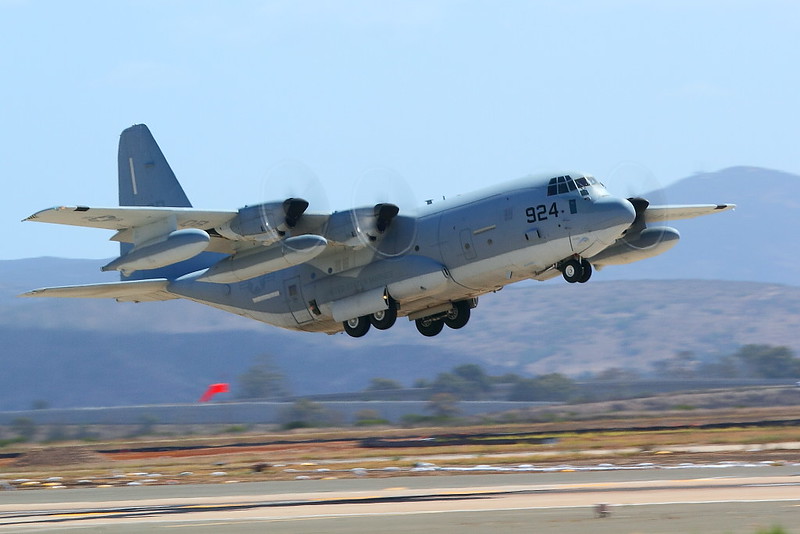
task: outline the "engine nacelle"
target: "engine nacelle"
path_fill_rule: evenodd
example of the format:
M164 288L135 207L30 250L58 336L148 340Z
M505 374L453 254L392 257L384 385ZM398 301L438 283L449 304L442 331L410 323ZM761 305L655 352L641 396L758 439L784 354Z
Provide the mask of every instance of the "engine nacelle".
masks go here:
M651 227L643 230L633 239L625 239L593 256L588 258L591 263L599 267L607 265L617 265L626 264L656 256L668 251L678 243L680 235L676 229L669 227Z
M397 217L399 212L399 207L390 203L380 203L373 206L356 208L350 210L333 213L329 218L326 237L333 241L355 247L359 247L375 243L381 239Z
M192 258L206 249L210 240L208 233L200 229L184 229L171 232L163 240L142 246L136 247L126 254L112 261L100 270L105 271L118 270L126 274L139 270L146 270L159 268Z
M232 240L241 240L258 241L268 244L277 241L283 237L287 229L294 227L309 205L304 199L296 198L290 198L279 202L270 202L239 208L237 217L214 229L221 235Z
M268 243L277 241L280 237L276 228L272 228L268 222L274 220L273 216L280 203L270 202L239 208L237 217L214 229L221 235L232 240L254 240Z

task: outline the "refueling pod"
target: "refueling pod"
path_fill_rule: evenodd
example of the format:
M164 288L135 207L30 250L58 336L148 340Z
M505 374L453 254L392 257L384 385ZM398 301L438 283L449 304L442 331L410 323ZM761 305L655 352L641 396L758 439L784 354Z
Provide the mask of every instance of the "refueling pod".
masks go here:
M102 271L120 270L126 275L135 271L154 269L166 266L189 259L201 253L208 247L210 236L204 230L193 228L172 231L162 240L134 247L131 251L102 267Z
M669 227L651 227L643 230L632 239L626 238L596 255L589 258L592 263L599 267L607 265L617 265L626 264L656 256L666 252L677 244L680 238L680 234L676 229Z

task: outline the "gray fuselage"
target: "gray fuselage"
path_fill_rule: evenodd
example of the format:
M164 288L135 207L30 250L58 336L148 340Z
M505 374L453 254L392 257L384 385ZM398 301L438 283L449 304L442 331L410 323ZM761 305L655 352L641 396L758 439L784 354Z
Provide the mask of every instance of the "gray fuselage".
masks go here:
M609 195L604 186L592 178L578 172L560 172L528 177L425 206L413 214L402 214L393 221L391 235L373 240L360 234L355 210L333 213L322 236L338 242L343 231L362 238L355 246L333 246L309 262L241 282L227 284L198 282L202 272L188 275L170 283L167 290L179 296L287 329L332 333L341 332L349 309L370 310L370 294L389 296L396 303L398 316L422 317L449 303L471 299L524 279L544 280L557 275L559 262L575 257L589 258L614 244L630 226L636 215L629 202ZM571 190L558 190L551 184L556 176L569 176L587 186Z

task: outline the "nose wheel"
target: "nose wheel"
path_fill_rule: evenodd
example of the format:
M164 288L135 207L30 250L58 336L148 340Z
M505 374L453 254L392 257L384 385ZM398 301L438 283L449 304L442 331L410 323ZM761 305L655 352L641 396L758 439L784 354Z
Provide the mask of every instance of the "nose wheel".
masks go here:
M563 264L561 268L562 274L565 280L569 283L586 283L591 278L592 272L591 264L585 259L578 260L576 259L570 259Z

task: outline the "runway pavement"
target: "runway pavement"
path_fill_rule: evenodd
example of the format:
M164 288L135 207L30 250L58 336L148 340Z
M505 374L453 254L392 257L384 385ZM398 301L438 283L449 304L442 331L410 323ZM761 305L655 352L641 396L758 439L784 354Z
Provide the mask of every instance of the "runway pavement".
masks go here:
M330 532L451 532L461 534L496 531L512 534L524 532L594 533L756 533L760 529L782 524L787 532L800 532L800 468L795 466L718 469L572 472L500 475L427 476L261 483L23 491L0 492L0 532L84 531L126 533L140 532L144 529L168 532ZM610 516L596 518L595 505L609 503Z

